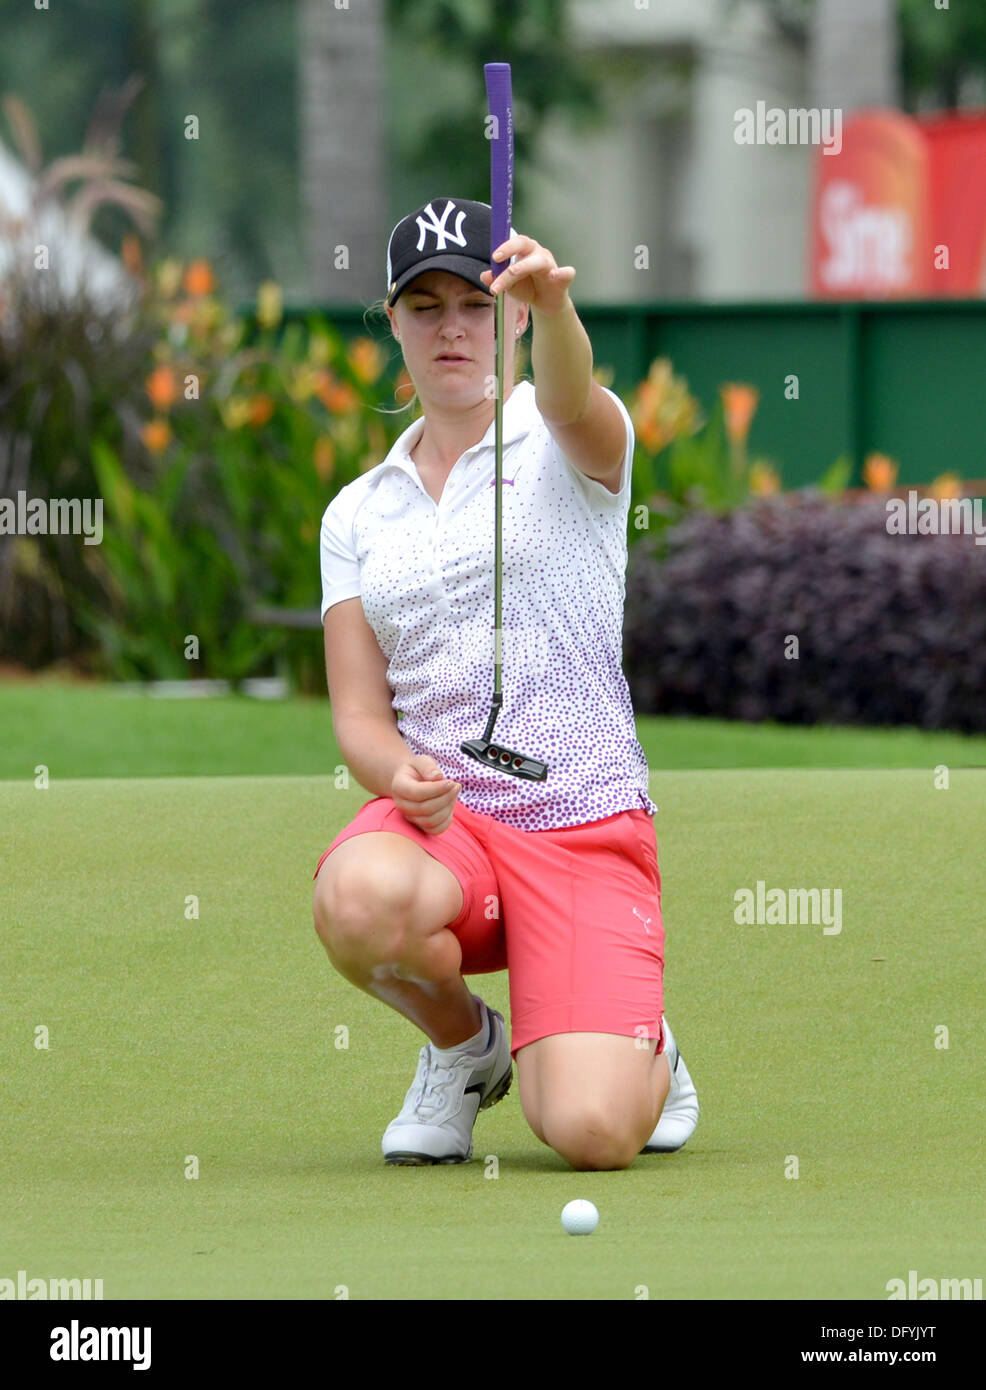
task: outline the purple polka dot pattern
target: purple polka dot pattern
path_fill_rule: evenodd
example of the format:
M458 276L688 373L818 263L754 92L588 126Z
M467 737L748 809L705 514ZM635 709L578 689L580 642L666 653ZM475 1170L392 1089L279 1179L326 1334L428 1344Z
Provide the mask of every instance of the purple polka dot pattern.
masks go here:
M413 752L432 755L447 776L461 783L464 806L523 830L538 831L584 824L630 809L658 810L648 795L648 768L636 735L628 686L622 670L622 635L633 432L627 409L612 391L629 431L621 491L615 495L566 460L537 410L532 383L517 384L504 402L502 706L493 738L549 765L545 783L529 782L484 767L460 751L461 742L483 736L493 691L494 429L457 460L437 505L425 490L410 454L424 427L420 419L407 429L382 463L339 491L323 516L321 535L322 616L333 603L358 595L385 657L401 734Z

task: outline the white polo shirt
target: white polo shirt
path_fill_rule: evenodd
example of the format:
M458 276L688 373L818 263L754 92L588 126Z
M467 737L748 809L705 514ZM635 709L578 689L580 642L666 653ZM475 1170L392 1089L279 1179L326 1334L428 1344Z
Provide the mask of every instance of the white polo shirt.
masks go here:
M461 742L484 736L493 690L495 427L455 462L438 504L427 494L410 454L425 427L420 417L403 432L384 461L341 489L323 514L320 537L323 618L331 605L357 595L384 654L401 735L414 754L431 754L447 777L461 783L460 800L470 809L526 831L582 825L631 808L658 809L648 796L648 768L636 735L629 691L621 663L627 549L626 534L634 438L629 412L613 392L628 429L620 493L582 474L562 453L537 410L533 384L515 384L503 407L503 575L502 704L492 738L549 766L546 782L526 781L487 767L459 751Z

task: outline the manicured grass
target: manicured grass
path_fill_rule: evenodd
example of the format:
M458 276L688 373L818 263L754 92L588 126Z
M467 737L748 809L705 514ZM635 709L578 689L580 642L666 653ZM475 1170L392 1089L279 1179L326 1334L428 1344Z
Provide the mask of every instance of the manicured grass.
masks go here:
M664 888L667 1012L699 1090L703 1114L695 1136L679 1155L641 1157L625 1172L575 1173L528 1130L515 1089L477 1122L475 1160L459 1167L387 1169L379 1139L411 1082L422 1035L333 972L310 924L311 875L319 853L366 797L320 776L68 780L73 739L50 720L61 751L25 755L54 765L51 789L35 791L23 769L0 788L0 946L5 1198L0 1276L102 1277L106 1298L332 1298L343 1284L352 1298L633 1299L645 1285L651 1299L885 1298L890 1278L981 1276L986 1220L981 1195L981 1097L986 1087L986 1029L982 1008L982 834L986 773L953 770L949 790L935 790L929 766L913 771L661 771L657 830ZM842 888L842 932L826 936L820 926L737 926L733 894L761 878L770 886ZM241 743L250 720L272 716L286 753L306 711L230 704L221 713L240 728L224 756L263 760L271 750ZM567 1237L558 1220L564 1202L581 1195L597 1203L601 1225L588 1239ZM509 1016L506 975L471 977L472 988ZM119 712L117 763L140 751ZM144 729L152 737L172 711L147 702ZM126 703L92 695L91 716ZM218 704L194 709L220 729ZM934 1046L940 1024L950 1029L948 1049ZM49 1029L49 1049L34 1046L40 1026Z
M115 686L44 681L0 683L0 780L31 778L37 765L46 765L52 778L143 776L316 775L329 773L343 761L333 735L328 697L273 702L235 696L200 699L163 699L125 693ZM707 768L833 767L838 768L889 767L986 766L986 737L901 729L853 729L741 724L722 721L639 716L636 729L655 779L668 769ZM463 737L481 732L464 730Z

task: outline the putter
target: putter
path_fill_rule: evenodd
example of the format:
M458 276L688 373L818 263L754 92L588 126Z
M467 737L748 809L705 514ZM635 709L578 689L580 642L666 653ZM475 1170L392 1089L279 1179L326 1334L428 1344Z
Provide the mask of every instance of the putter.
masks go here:
M492 741L493 729L503 702L502 683L502 486L504 351L504 296L501 292L495 299L495 359L496 381L495 421L495 559L494 614L494 690L490 715L482 738L463 742L460 750L485 765L527 780L545 781L548 769L546 764ZM511 76L509 63L484 64L489 111L494 120L491 142L491 270L495 278L504 268L501 263L492 261L492 252L509 237L512 217L513 143Z

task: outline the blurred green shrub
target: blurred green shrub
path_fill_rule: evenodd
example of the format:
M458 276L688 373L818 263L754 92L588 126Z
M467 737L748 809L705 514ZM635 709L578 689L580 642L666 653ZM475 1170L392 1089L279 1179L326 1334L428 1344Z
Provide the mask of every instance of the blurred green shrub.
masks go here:
M317 609L320 599L318 536L322 512L337 490L383 459L410 417L395 407L395 395L407 397L411 385L403 370L394 386L386 351L369 336L348 342L320 314L282 327L279 289L271 282L261 286L253 320L232 315L218 295L209 263L166 260L154 270L143 312L156 331L152 368L144 385L150 412L140 437L155 466L150 484L135 485L106 441L93 441L92 457L106 511L104 543L89 555L103 598L85 607L85 628L98 639L108 673L125 678L179 678L184 675L233 680L275 672L289 674L298 690L325 688L318 636L256 626L249 618L251 608Z
M983 733L986 727L986 552L970 534L898 535L888 533L886 498L869 495L856 506L794 491L720 513L698 510L651 541L636 548L628 577L624 632L625 670L637 712L809 724L905 725Z
M110 257L91 235L93 217L107 205L150 235L161 207L158 198L127 181L134 167L118 157L120 122L140 83L129 82L114 100L100 100L79 152L45 164L36 124L28 106L8 92L1 102L10 133L31 180L26 207L15 210L0 202L0 242L4 251L0 291L0 495L13 499L22 490L30 499L94 498L97 486L89 458L90 440L101 437L117 447L134 476L150 476L139 435L141 397L151 349L151 332L132 311L140 297L133 271L138 239L129 233L123 237L122 263ZM95 598L85 547L72 535L0 536L0 658L38 667L62 657L84 665L86 638L77 619L77 598Z
M628 534L631 543L665 528L698 509L721 513L742 505L753 498L771 496L781 491L781 473L769 459L749 456L747 444L752 421L760 400L757 387L744 383L723 383L708 416L703 416L700 402L689 392L686 380L675 374L669 358L657 358L633 395L630 411L635 431L635 457ZM840 458L815 485L823 494L836 495L844 489L850 476L849 460Z

